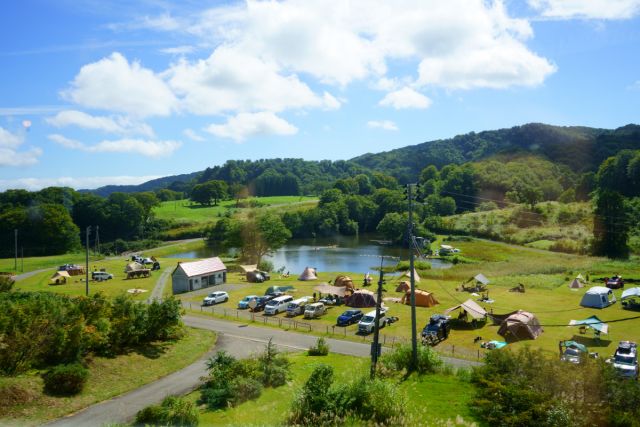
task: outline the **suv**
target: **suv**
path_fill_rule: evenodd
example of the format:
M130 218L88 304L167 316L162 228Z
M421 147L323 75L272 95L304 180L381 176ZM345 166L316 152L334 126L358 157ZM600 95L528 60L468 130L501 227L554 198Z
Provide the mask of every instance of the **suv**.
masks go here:
M98 281L102 281L106 280L113 279L113 275L109 273L100 271L95 271L91 273L92 277L92 280Z
M274 315L287 310L289 303L293 301L293 297L288 295L285 295L274 298L266 303L264 310L266 315Z
M368 334L374 332L374 327L376 320L376 311L374 310L362 317L358 324L358 332L362 334ZM380 317L377 321L379 328L383 328L387 323L386 314L386 310L380 309Z
M423 342L429 342L434 341L436 342L441 341L447 338L449 334L450 328L450 316L443 315L439 314L431 315L430 321L423 329L422 334L422 338Z
M228 293L223 291L217 291L210 294L206 297L204 298L203 302L203 306L213 305L213 304L226 302L229 298Z
M636 343L628 341L621 341L614 355L612 362L615 369L623 378L627 378L638 379L639 369L638 365L637 348Z
M308 304L304 311L304 318L317 318L323 315L327 312L327 308L324 304L320 302L315 302L317 303Z
M337 319L337 326L347 326L360 321L363 316L362 311L357 309L350 309L341 314Z

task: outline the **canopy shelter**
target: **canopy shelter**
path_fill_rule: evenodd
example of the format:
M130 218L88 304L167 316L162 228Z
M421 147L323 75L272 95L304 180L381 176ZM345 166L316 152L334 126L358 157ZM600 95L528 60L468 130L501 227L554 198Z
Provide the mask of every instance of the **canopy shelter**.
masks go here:
M569 284L569 288L574 289L582 288L584 287L584 283L577 278L574 278L572 282Z
M50 280L50 283L61 284L65 284L67 280L67 279L71 277L67 271L56 271L53 275Z
M536 339L543 331L543 329L535 315L529 312L518 310L518 311L506 318L502 323L498 331L498 334L506 338L510 338L514 340L531 339Z
M444 314L448 314L453 311L459 309L464 311L470 316L474 319L480 320L486 318L487 314L486 310L485 310L479 305L471 299L469 299L464 302L454 307L448 309L444 311Z
M239 266L244 272L245 273L251 272L257 270L257 264L254 264L250 265L241 265Z
M580 305L584 307L603 308L607 307L612 304L616 302L615 296L612 290L606 287L600 286L594 286L588 290L584 295L580 303Z
M126 265L124 272L126 273L134 271L139 271L145 269L145 267L143 264L136 262L131 262Z
M313 280L317 280L317 272L315 268L310 267L306 267L303 272L299 277L298 280L305 281Z
M346 299L346 305L350 307L360 308L369 307L376 307L376 299L374 293L370 291L366 290L356 290L351 296Z
M345 295L346 287L328 285L330 284L327 283L322 283L314 287L314 290L322 294L339 295L337 296L344 297Z
M470 278L461 285L461 290L466 291L472 292L485 291L487 286L490 282L481 272L473 277ZM466 285L472 282L475 284L468 286Z
M415 289L415 302L416 306L423 307L432 307L440 303L435 299L433 294L423 290ZM411 302L411 292L407 291L401 300L401 303L409 305Z
M571 320L568 326L578 326L583 325L590 328L594 329L597 333L608 334L608 325L602 321L595 315L583 320Z
M414 278L415 282L420 282L420 277L415 269L415 267L413 270L414 274ZM412 271L408 270L401 276L400 275L400 279L404 278L405 277L411 277L411 272Z

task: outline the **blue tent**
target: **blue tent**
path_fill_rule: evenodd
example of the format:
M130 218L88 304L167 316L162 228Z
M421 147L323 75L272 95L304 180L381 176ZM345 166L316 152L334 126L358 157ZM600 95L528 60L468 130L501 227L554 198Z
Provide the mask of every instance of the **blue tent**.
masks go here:
M571 320L568 326L576 326L583 325L591 328L600 333L607 334L608 332L608 325L602 321L595 315L583 320Z

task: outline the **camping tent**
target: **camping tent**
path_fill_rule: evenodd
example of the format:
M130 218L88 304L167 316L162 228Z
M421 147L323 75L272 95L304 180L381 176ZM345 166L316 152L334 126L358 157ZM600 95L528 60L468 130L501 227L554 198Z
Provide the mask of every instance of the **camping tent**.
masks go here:
M474 319L483 319L487 316L487 312L479 305L474 301L469 299L464 302L454 307L448 309L444 311L444 314L448 314L453 311L457 309L461 309L466 312Z
M439 303L435 298L432 293L427 292L422 290L416 289L415 292L415 302L416 306L425 307L433 307ZM400 303L407 304L411 304L411 292L407 291L403 297Z
M640 288L638 287L633 287L635 288L630 288L622 292L621 300L625 300L629 298L640 297Z
M506 338L511 338L516 340L529 339L535 339L544 331L535 315L529 312L519 310L505 319L499 327L498 334Z
M420 277L415 269L415 267L413 270L414 274L414 278L415 282L420 282ZM410 278L411 276L411 272L412 271L408 270L401 276L401 278L408 277Z
M315 268L307 267L306 267L302 274L299 276L298 280L305 281L313 280L317 280L317 273Z
M337 295L343 297L345 296L345 292L346 288L345 287L335 286L330 285L326 283L322 283L314 287L314 290L322 294Z
M594 329L597 333L608 334L608 324L602 322L598 317L595 315L583 320L572 320L569 322L569 326L576 326L583 325L590 328Z
M135 262L130 262L132 263L127 264L124 271L126 273L134 271L139 271L145 269L145 266L139 263Z
M594 286L588 290L584 295L580 303L581 306L585 307L604 308L616 302L616 298L611 289L601 286Z
M585 282L585 278L583 277L581 273L580 273L576 276L575 280L576 279L582 282Z
M572 282L569 284L569 288L575 289L584 287L584 283L579 280L578 278L574 278Z
M401 281L396 288L395 292L406 292L410 290L410 286L409 282L405 281Z
M352 279L348 276L340 275L336 277L334 281L334 285L338 287L342 287L348 289L354 289L354 285Z
M50 280L50 283L61 284L65 284L67 280L70 276L68 272L66 271L56 271Z
M346 300L346 305L350 307L360 308L367 307L374 307L376 304L376 299L374 293L370 291L366 290L357 290Z

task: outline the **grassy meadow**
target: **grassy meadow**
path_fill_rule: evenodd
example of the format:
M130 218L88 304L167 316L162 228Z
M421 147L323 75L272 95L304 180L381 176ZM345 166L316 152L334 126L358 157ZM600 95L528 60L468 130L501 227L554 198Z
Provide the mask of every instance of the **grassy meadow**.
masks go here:
M0 272L9 272L18 273L33 271L48 268L53 268L65 264L84 264L85 262L86 256L84 252L78 252L67 254L39 257L25 257L23 261L19 256L17 263L17 269L15 269L15 258L0 258ZM90 262L103 257L90 255Z

